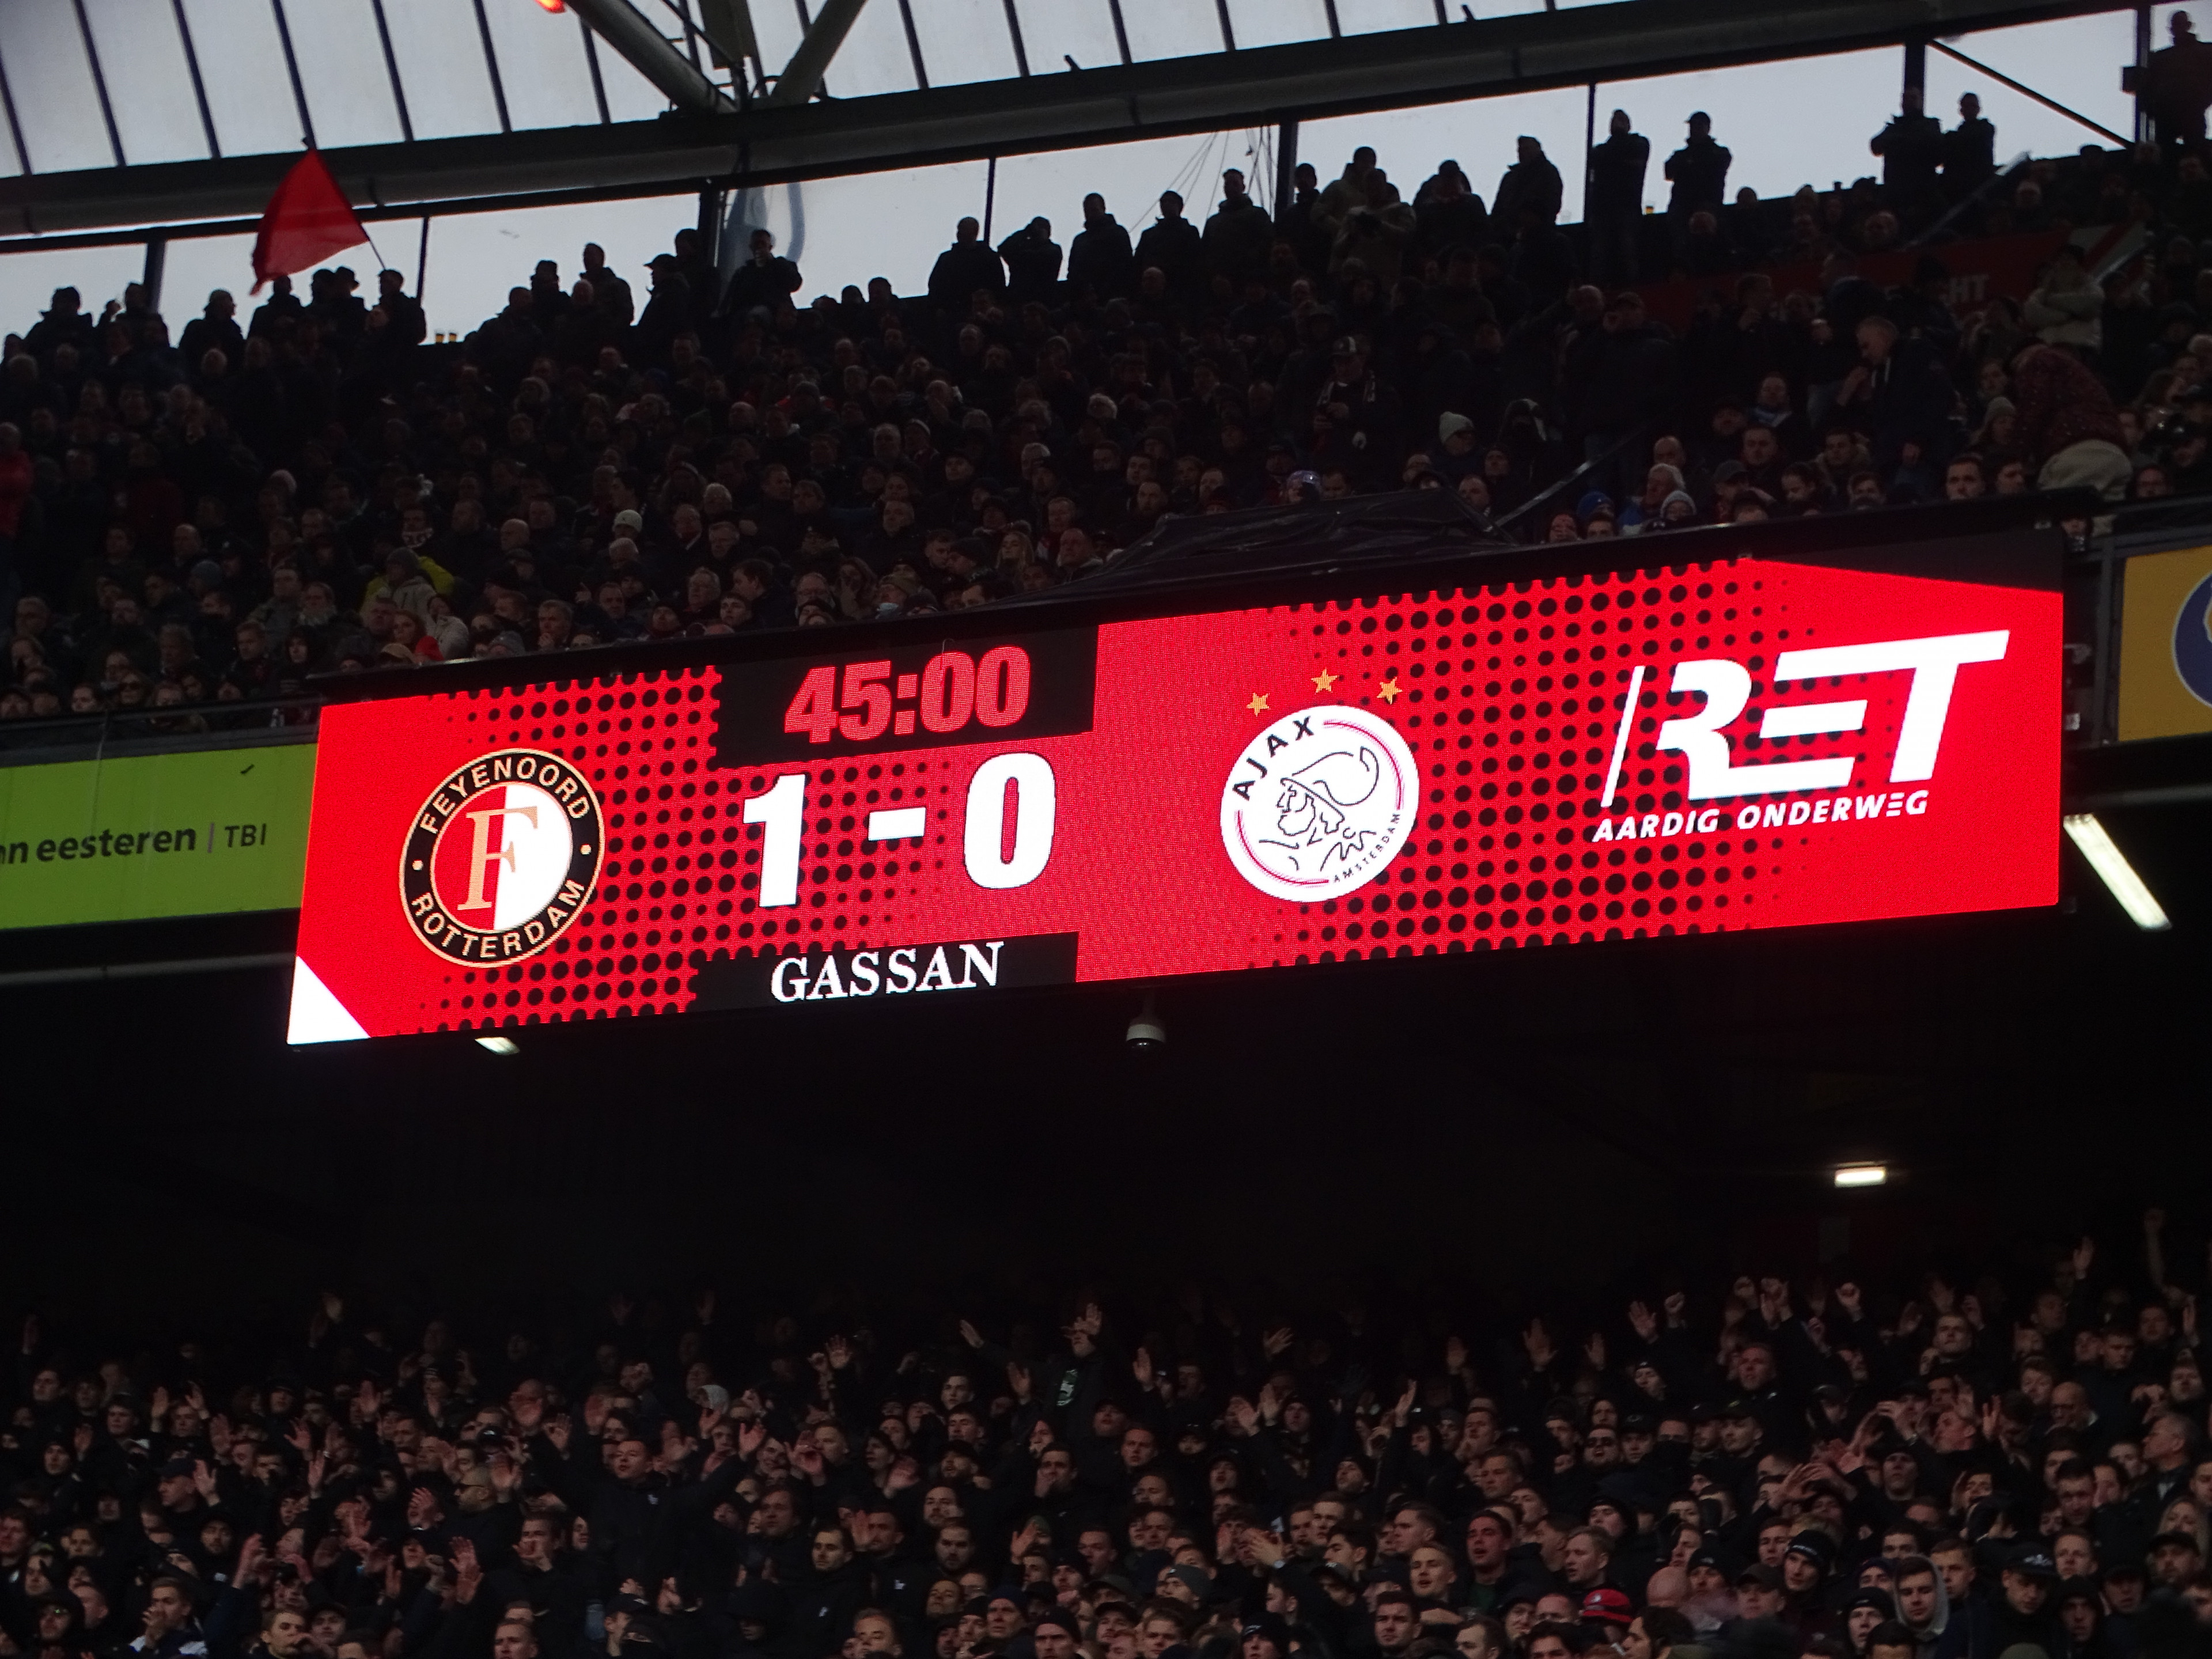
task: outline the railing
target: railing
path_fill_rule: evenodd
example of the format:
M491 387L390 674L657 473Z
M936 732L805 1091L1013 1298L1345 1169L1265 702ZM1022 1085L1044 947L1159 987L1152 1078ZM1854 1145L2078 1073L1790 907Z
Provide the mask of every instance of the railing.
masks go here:
M313 696L250 702L221 702L105 711L98 714L0 720L0 766L149 749L246 746L270 742L305 741L313 738L323 700Z

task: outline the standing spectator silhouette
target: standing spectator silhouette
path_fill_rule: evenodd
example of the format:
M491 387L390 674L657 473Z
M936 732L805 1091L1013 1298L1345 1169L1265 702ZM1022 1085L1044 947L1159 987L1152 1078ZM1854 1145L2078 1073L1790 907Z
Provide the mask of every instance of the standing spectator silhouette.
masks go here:
M1628 112L1618 108L1611 113L1607 140L1594 148L1590 158L1584 214L1589 242L1588 258L1591 280L1606 286L1635 283L1638 276L1638 242L1650 147L1649 139L1633 131Z

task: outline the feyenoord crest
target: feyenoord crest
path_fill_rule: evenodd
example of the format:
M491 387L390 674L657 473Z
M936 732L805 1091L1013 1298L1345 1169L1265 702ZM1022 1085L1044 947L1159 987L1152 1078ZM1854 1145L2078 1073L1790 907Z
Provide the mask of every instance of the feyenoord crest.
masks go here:
M544 949L573 921L590 896L604 857L604 828L599 803L579 769L556 755L512 748L484 756L454 770L422 805L410 827L399 866L401 894L410 924L427 947L455 963L494 964L518 961Z
M1237 759L1224 786L1219 817L1224 846L1237 871L1253 887L1278 898L1316 902L1350 892L1376 877L1400 850L1414 824L1419 805L1419 769L1405 741L1389 722L1352 706L1317 705L1284 716L1254 739Z

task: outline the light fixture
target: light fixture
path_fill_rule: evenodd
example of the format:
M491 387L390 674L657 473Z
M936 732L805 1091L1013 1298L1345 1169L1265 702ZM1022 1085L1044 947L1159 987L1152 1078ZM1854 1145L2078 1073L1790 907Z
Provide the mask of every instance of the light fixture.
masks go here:
M502 1036L486 1036L476 1039L478 1045L492 1054L504 1057L512 1057L520 1053L518 1045L511 1039Z
M1862 1188L1885 1185L1888 1176L1887 1166L1881 1164L1862 1163L1838 1165L1833 1171L1833 1185L1838 1188Z
M2164 931L2171 928L2170 919L2094 813L2063 815L2062 821L2064 830L2130 918L2143 931Z
M565 0L537 0L543 9L549 13L555 14L563 13L566 9Z

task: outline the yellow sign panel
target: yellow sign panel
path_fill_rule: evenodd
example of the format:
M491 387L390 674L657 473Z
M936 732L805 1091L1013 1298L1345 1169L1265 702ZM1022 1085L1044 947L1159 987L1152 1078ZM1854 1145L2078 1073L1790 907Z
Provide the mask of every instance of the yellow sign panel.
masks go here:
M2118 734L2122 741L2212 732L2212 546L2130 557L2125 565L2119 684Z

